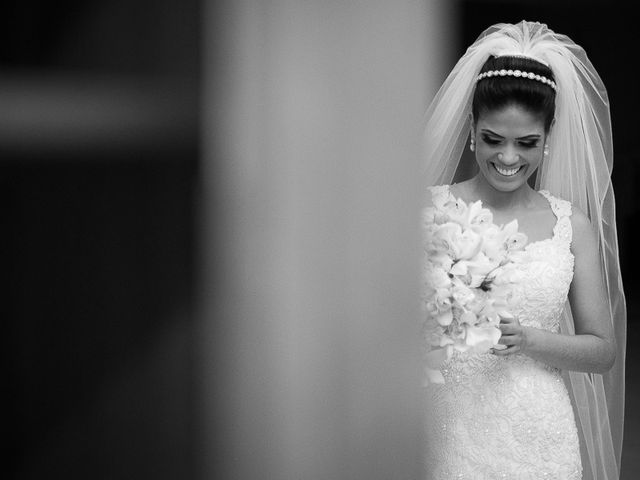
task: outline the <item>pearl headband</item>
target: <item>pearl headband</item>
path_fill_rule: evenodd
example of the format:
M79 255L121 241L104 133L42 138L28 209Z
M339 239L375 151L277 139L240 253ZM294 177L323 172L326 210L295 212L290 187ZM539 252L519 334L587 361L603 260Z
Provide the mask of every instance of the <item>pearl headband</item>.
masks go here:
M518 70L507 70L503 69L501 70L489 71L482 73L477 77L476 81L479 81L485 78L488 78L496 76L509 76L526 78L538 81L548 85L556 91L557 91L557 87L554 81L551 80L546 77L529 72L522 71Z

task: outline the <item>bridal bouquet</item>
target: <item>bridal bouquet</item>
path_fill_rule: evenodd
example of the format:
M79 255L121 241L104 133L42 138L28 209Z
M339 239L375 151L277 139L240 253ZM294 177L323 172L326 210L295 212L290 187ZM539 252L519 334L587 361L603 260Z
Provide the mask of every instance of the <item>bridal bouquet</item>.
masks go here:
M425 342L427 346L426 359L426 383L445 383L440 368L443 362L451 357L454 351L481 353L495 347L501 335L499 327L501 318L511 318L510 308L515 300L513 286L519 279L518 263L520 254L527 241L526 236L518 231L517 219L501 227L493 223L492 213L481 205L480 201L468 204L449 195L435 195L433 207L423 210L423 222L425 241L423 271L423 309Z

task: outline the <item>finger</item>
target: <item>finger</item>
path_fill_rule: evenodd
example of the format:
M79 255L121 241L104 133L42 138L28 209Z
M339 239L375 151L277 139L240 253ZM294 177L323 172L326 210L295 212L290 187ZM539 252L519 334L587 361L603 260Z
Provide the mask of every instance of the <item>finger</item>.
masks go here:
M517 335L505 335L501 337L498 341L499 344L508 345L521 345L522 343L522 338L521 336L516 334Z
M502 333L502 335L511 335L519 333L520 326L516 325L506 324L504 325L500 325L499 327Z
M515 345L516 343L514 336L510 335L504 335L498 340L498 344L505 345Z
M519 321L516 317L508 318L502 317L501 316L500 325L520 325Z
M516 353L521 349L518 345L512 345L514 346L510 346L505 349L501 350L491 349L491 353L498 356L505 356Z

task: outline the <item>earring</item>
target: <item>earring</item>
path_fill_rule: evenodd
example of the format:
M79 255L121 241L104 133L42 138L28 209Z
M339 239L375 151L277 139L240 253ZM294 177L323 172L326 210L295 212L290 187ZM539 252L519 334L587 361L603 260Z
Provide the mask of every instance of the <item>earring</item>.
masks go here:
M545 143L543 152L544 156L548 156L549 154L549 148L548 144Z
M473 136L471 136L470 139L470 147L469 145L470 151L474 152L475 150L475 140Z

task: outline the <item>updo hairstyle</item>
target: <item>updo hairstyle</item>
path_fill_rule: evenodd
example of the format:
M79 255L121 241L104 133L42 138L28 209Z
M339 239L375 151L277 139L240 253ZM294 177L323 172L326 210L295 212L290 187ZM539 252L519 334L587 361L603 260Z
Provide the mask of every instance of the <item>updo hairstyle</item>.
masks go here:
M472 108L474 122L478 121L479 116L483 113L514 105L520 106L535 115L539 115L544 121L544 131L548 133L554 118L556 92L551 86L540 81L522 77L510 76L490 76L477 82L473 97ZM518 70L545 77L549 80L555 81L553 73L549 67L531 58L511 56L503 56L497 57L491 56L485 63L479 73L504 70Z

